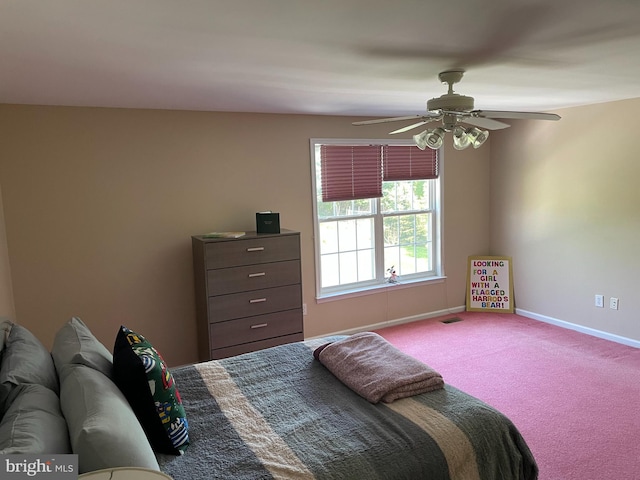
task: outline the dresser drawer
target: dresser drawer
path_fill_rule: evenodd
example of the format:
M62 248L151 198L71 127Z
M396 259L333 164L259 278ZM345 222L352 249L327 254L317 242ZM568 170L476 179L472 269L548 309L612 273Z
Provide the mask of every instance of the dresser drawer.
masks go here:
M210 317L209 322L219 322L232 319L266 314L267 313L296 309L301 307L301 286L300 284L286 286L231 294L212 297L208 299Z
M207 271L207 290L209 296L221 295L239 292L256 290L300 283L300 260L287 261L221 269Z
M247 343L302 332L302 313L301 309L294 310L232 320L210 324L210 344L213 349L223 348L238 344Z
M275 237L253 238L242 240L235 240L207 243L205 247L205 255L206 269L213 269L282 261L300 259L299 240L299 235L285 235Z

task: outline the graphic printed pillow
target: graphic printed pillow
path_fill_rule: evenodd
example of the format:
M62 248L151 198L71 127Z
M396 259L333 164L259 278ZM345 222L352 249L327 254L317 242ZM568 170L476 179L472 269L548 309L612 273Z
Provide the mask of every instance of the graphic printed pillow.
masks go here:
M114 380L127 399L143 427L150 443L156 452L178 455L183 454L189 443L188 426L184 408L173 378L160 354L143 336L132 331L125 326L121 326L116 338L113 355L113 366Z

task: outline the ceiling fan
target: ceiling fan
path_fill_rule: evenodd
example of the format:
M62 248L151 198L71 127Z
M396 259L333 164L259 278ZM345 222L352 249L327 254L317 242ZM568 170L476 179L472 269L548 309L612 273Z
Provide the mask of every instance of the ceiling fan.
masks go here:
M437 149L441 147L446 132L453 132L454 148L461 150L470 146L477 148L485 142L489 135L488 130L496 130L506 128L511 125L494 119L523 119L546 120L560 120L560 115L550 113L485 110L474 110L474 98L455 93L452 86L460 81L466 71L462 69L452 69L440 73L439 78L441 82L448 85L448 92L438 97L427 100L427 113L420 115L386 118L354 122L353 125L367 125L381 123L412 120L419 120L417 122L390 132L390 134L403 133L431 122L441 121L441 126L433 129L427 129L413 137L418 147L423 150L427 147Z

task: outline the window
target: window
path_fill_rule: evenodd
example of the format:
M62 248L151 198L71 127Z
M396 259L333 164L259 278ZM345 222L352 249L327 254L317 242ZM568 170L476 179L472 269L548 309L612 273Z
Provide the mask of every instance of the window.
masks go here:
M440 185L442 174L438 175L441 151L422 151L409 141L311 139L311 152L315 194L314 200L316 267L316 293L319 298L373 289L387 285L394 271L400 284L439 278L442 274L440 247Z

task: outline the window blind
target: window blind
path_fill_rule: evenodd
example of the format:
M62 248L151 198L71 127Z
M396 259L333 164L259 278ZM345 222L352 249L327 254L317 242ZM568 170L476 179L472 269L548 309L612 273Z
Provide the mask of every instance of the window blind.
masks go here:
M382 193L382 149L380 145L360 145L356 146L342 145L320 145L321 165L322 202L326 202L381 197Z
M438 178L438 150L428 149L422 150L415 146L411 145L386 145L383 147L384 169L383 177L385 181L417 180L418 179L433 179Z

